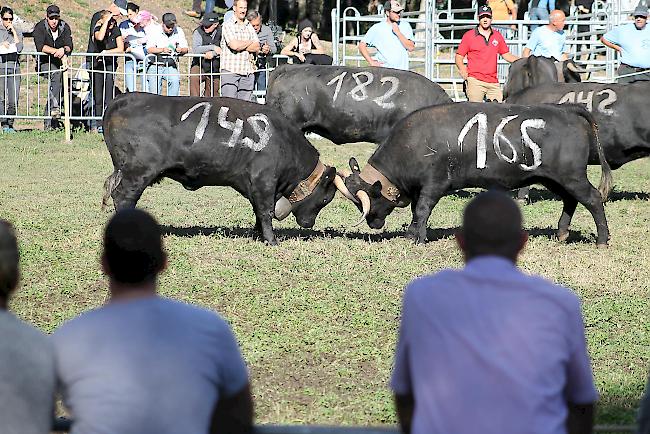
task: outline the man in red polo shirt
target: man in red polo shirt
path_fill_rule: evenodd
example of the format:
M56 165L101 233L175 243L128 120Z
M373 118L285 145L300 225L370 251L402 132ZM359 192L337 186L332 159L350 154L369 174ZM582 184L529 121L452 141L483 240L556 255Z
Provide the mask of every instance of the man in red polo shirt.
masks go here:
M507 62L511 63L520 58L510 53L502 35L491 27L492 17L492 9L487 6L481 6L478 10L479 25L474 29L467 31L463 36L455 57L455 63L461 75L466 81L466 94L470 102L482 102L484 99L502 101L503 97L497 76L497 58L499 53ZM463 62L467 56L467 67Z

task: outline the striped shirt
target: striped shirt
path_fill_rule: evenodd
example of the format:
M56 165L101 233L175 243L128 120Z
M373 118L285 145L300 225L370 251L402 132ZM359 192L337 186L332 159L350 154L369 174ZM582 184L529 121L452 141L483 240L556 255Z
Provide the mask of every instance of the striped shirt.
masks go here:
M257 33L250 23L246 20L240 24L234 16L232 19L222 25L222 37L220 46L222 50L221 59L221 71L227 71L242 75L247 75L252 73L256 70L254 54L245 50L238 52L231 50L228 44L234 40L251 40L258 41Z

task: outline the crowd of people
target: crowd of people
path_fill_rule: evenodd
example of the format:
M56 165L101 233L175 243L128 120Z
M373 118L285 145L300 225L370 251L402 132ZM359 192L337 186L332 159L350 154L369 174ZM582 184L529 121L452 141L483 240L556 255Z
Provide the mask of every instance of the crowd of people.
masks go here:
M253 400L247 367L230 326L215 312L158 296L159 277L170 260L163 245L162 229L151 214L137 208L118 211L105 225L100 264L108 280L108 303L63 323L49 337L15 317L7 310L8 300L20 283L19 244L11 224L0 220L0 329L4 335L0 359L0 417L4 433L48 434L52 423L57 393L74 420L71 432L168 433L250 432L253 422ZM555 433L584 434L592 432L594 407L598 398L587 350L580 301L571 290L519 270L516 262L527 241L519 208L508 194L487 190L467 204L456 239L465 261L464 268L416 278L405 287L391 385L403 433L469 433L477 430L488 433ZM650 433L650 397L646 394L639 415L639 434Z

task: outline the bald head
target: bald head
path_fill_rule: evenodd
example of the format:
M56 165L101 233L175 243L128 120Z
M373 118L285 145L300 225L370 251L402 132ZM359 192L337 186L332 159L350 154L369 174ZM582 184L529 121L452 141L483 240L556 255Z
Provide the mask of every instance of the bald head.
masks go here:
M564 12L561 10L554 9L556 10L551 11L549 17L549 25L554 27L555 30L560 30L564 29L566 17Z
M466 261L476 256L493 255L504 257L515 262L519 253L525 244L527 235L522 226L522 216L518 206L508 195L499 191L488 191L480 194L469 203L464 210L462 227L457 235L458 242L465 255Z

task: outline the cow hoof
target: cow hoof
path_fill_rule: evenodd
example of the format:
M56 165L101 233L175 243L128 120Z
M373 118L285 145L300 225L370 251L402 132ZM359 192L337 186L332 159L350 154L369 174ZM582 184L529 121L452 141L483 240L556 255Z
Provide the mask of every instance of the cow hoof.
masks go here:
M607 242L603 243L597 243L597 248L600 249L607 249L609 246Z
M568 239L569 235L569 231L558 231L557 234L557 238L559 242L564 242Z

